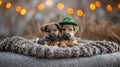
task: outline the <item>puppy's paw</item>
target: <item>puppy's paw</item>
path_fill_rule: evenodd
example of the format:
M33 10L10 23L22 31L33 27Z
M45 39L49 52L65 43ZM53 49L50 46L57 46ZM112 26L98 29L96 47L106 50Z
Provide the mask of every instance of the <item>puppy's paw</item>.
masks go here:
M40 39L37 37L37 38L33 40L35 41L33 42L38 43Z
M49 45L45 45L43 46L47 46Z
M65 45L61 45L60 47L67 48L69 46Z
M53 48L58 48L58 46L53 46Z
M78 46L80 44L76 43L75 42L74 46Z

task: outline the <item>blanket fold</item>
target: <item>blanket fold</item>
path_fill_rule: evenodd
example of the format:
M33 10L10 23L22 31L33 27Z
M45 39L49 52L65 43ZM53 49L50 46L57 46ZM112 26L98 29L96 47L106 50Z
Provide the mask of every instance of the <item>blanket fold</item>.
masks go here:
M66 48L58 47L60 48L55 48L51 46L46 46L35 43L22 37L18 36L14 36L14 37L4 39L4 40L0 42L0 51L8 51L17 53L26 55L31 56L42 58L44 57L45 58L63 58L78 57L87 57L96 55L100 54L104 54L116 52L120 51L120 45L116 43L112 42L104 41L85 41L80 43L79 41L79 46L70 47Z

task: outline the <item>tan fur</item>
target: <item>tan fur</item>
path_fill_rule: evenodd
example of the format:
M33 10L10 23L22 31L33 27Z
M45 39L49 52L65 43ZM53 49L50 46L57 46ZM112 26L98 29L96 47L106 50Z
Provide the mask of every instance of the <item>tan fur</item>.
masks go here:
M47 30L49 30L53 31L53 33L56 33L54 34L59 35L59 31L55 25L55 23L49 23L51 24L47 24L44 26L42 27L45 28L45 26L47 26ZM44 34L44 37L48 36L49 33L44 31L43 30ZM54 31L54 30L58 30L55 32Z
M47 24L41 27L41 31L43 32L44 36L44 38L49 37L49 32L46 32L50 30L51 32L58 36L60 36L60 31L57 27L56 24L59 26L60 25L56 23L49 23L51 24ZM51 41L49 40L44 42L46 43L44 45L48 46L52 46L56 47L57 49L59 42L59 40L57 38L54 42L53 40L52 43L54 45L51 45ZM46 29L45 30L45 28L46 28Z
M56 48L60 47L58 46L59 42L60 41L55 40L57 41L53 41L53 46ZM50 43L51 45L50 41L45 41L45 44L43 45L47 46L51 46Z
M62 36L65 32L66 33L70 34L71 37L69 41L64 39L61 39L61 45L62 47L66 47L71 46L69 47L73 46L77 46L78 44L75 38L76 29L75 31L74 28L75 30L75 26L71 25L63 25L62 27L61 34ZM66 30L63 30L64 29Z

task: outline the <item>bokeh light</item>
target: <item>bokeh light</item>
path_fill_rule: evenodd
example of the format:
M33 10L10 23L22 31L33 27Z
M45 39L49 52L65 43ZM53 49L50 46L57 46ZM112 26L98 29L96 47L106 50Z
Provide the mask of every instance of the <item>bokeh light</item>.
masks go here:
M22 8L21 6L17 6L16 8L16 12L20 12Z
M2 5L2 1L0 0L0 7Z
M12 7L12 5L9 1L6 5L7 10L8 9Z
M27 9L23 9L20 11L20 15L25 15L27 11L25 10Z
M38 8L39 10L43 10L45 7L46 6L42 3L40 3L39 5L38 3Z
M52 6L53 2L52 0L46 0L45 4L48 6Z
M109 3L107 6L107 10L111 12L113 9L111 5Z
M57 6L58 9L63 9L64 8L64 4L62 3L58 3Z
M118 4L118 8L120 11L120 4Z
M74 9L72 8L68 8L67 11L68 14L73 14L74 13Z
M101 5L102 4L98 1L95 2L96 7L100 7Z
M94 3L91 3L90 5L90 9L94 11L96 8L96 7Z
M79 16L83 16L83 11L79 9L80 10L77 10L76 14Z

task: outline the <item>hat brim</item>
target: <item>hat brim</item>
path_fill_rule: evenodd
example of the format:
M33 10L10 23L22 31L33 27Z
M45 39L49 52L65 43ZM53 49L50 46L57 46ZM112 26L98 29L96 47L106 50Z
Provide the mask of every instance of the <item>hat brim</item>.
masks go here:
M61 25L68 25L68 24L77 26L78 25L77 22L60 22Z

